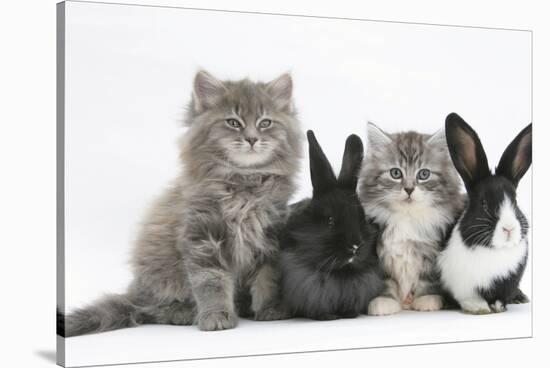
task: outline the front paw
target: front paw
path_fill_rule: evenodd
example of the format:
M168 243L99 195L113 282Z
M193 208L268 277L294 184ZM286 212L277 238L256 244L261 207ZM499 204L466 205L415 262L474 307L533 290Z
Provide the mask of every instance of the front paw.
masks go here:
M528 297L519 289L518 289L516 294L510 303L515 304L522 304L529 303L530 301Z
M412 309L416 311L434 311L441 310L443 306L443 298L439 295L425 295L417 298L412 302Z
M402 310L401 304L396 300L390 297L377 297L370 302L368 308L368 315L373 315L377 316L388 315L396 314Z
M291 318L291 314L285 309L280 307L267 307L255 313L254 319L257 321L265 321L282 320Z
M200 314L197 321L198 327L201 331L210 331L223 330L230 329L236 327L238 322L238 318L235 313L224 311L218 311L214 312L208 312Z
M497 300L495 303L490 305L490 309L495 313L499 313L504 312L508 309L506 307L501 301Z
M465 301L460 303L463 312L468 314L479 315L490 314L491 310L489 306L485 300L472 300L468 301Z

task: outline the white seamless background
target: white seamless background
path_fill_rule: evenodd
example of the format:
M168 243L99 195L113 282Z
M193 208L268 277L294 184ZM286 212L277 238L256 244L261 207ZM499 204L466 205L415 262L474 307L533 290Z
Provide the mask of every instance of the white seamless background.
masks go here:
M177 174L179 161L176 140L185 130L180 122L189 99L194 75L202 67L221 79L271 80L287 70L293 75L295 101L304 130L313 129L335 170L339 170L345 138L352 133L358 134L366 144L366 124L369 119L390 132L413 129L430 134L443 127L445 116L452 111L457 112L477 130L488 154L491 165L496 165L505 147L531 119L531 34L527 32L350 20L312 18L68 2L66 17L66 151L66 225L66 306L70 309L88 303L105 292L123 292L131 277L128 262L134 239L145 210ZM519 186L519 203L529 218L531 211L531 175L529 171ZM305 153L295 201L311 194L307 157ZM530 273L528 269L522 285L530 295Z

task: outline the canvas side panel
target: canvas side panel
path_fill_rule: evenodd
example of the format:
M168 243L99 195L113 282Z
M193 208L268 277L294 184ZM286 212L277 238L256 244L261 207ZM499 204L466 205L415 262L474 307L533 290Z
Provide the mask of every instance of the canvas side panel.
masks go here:
M66 5L64 1L56 5L57 20L56 45L57 48L56 53L57 62L56 71L56 179L56 245L57 249L56 282L57 311L64 313L65 309L65 218L65 213L64 209L65 201L64 191L65 187L64 182L65 161L64 157L65 149L65 138L64 134L65 114L65 26ZM59 335L60 329L65 329L58 319L57 321L56 350L56 360L58 365L65 366L65 338Z

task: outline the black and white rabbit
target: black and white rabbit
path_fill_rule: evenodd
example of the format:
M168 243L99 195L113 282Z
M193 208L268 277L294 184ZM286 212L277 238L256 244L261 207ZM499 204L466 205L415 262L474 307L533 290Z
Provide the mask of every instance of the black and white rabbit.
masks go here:
M310 170L313 192L313 197L294 204L281 238L281 249L282 293L283 301L292 315L319 320L328 320L340 318L351 318L367 312L368 303L383 291L382 271L376 253L376 245L378 234L377 226L367 220L356 192L358 174L363 157L363 143L357 135L350 135L346 142L341 171L337 179L330 164L318 143L312 131L308 131Z
M507 304L514 302L523 302L526 298L518 288L528 258L528 223L525 216L518 207L516 200L516 189L520 180L530 167L532 159L532 124L524 128L505 150L493 175L490 169L485 152L477 134L459 115L452 113L446 118L446 138L452 160L465 185L469 199L464 211L454 228L446 247L440 254L438 261L442 285L459 304L464 312L475 314L482 314L505 311Z

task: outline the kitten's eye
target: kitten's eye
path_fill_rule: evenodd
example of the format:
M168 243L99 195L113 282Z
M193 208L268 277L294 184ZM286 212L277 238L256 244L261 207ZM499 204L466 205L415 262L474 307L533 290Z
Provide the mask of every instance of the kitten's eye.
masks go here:
M402 171L400 169L396 168L392 168L391 170L390 168L390 174L393 179L398 179L402 178Z
M233 128L241 128L241 125L239 121L235 119L229 118L231 119L226 119L226 124L229 126Z
M422 169L418 172L417 177L420 180L426 180L430 177L431 173L429 169Z
M272 120L268 119L264 119L257 125L261 128L269 128L272 124Z
M334 225L334 218L331 216L329 216L328 219L328 225L331 227L335 226Z

